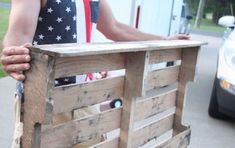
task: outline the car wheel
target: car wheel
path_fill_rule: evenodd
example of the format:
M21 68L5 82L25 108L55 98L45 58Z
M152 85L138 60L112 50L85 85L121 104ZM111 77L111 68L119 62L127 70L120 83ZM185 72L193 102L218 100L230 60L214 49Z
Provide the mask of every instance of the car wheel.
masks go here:
M211 95L209 107L208 112L211 117L221 119L230 119L229 117L219 112L219 107L217 97L217 91L216 87L217 88L219 84L219 80L216 78L215 78L213 86L213 89Z

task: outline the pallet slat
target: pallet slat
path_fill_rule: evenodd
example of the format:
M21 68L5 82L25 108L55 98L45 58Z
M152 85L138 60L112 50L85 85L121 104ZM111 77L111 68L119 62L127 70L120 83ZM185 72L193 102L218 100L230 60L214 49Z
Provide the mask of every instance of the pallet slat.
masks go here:
M56 61L55 74L55 78L70 76L74 76L77 75L90 73L95 72L108 71L115 70L124 69L125 65L125 58L123 54L117 54L110 54L91 56L72 57L68 58L60 58L57 60Z
M184 130L180 133L174 136L173 138L166 142L158 146L155 147L159 148L170 148L174 147L179 148L186 148L189 144L190 142L191 130L188 128Z
M118 148L119 142L119 138L114 138L116 139L107 140L98 144L88 147L90 148Z
M146 118L150 116L168 109L169 108L171 108L175 106L176 97L176 93L177 89L172 89L174 90L171 90L162 94L156 96L152 96L150 97L137 102L136 106L135 115L135 121L137 121Z
M23 136L22 145L24 148L35 147L33 148L38 148L40 142L41 124L51 122L52 113L51 110L52 103L50 99L49 98L49 90L53 85L53 81L51 81L54 75L53 70L53 68L54 60L49 57L50 56L37 54L32 53L31 56L33 60L31 63L32 67L30 71L26 72L27 77L27 81L24 84L25 89L24 92L24 100L22 108L23 112L24 111L21 117L21 118L25 124L23 126ZM42 71L37 71L39 69Z
M132 147L135 148L139 146L143 145L149 141L153 138L155 138L172 129L173 125L174 116L172 115L171 115L159 121L152 123L149 125L135 131L134 132L132 139L132 143L133 143Z
M44 148L61 148L70 147L75 144L84 142L87 140L95 138L98 136L100 136L105 133L115 129L120 128L121 110L123 108L117 108L119 109L115 109L108 111L86 118L83 119L75 120L62 124L56 126L51 128L48 128L44 131L42 131L41 142L41 147Z
M157 70L150 72L149 71L148 80L147 90L154 89L165 86L172 84L178 81L178 78L180 66L173 66L175 67L164 68L166 69Z
M146 78L148 70L149 54L149 52L139 52L135 53L128 53L127 57L126 76L124 88L125 92L124 91L123 107L121 123L120 143L119 147L124 148L128 147L132 147L132 142L131 140L133 135L132 131L134 122L134 112L137 98L140 97L144 96L146 92L145 88L146 84Z
M150 54L150 59L149 63L151 64L155 64L163 62L173 61L180 60L181 58L181 51L183 50L179 49L172 49L168 50L167 51L165 50L151 51Z
M65 87L57 87L52 93L51 97L54 101L54 106L53 113L55 114L63 112L70 111L74 109L78 109L78 108L92 105L103 102L104 101L111 100L117 98L123 97L123 93L124 77L122 76L120 77L116 77L88 83Z
M194 81L194 77L196 72L196 65L197 61L198 51L199 48L188 48L188 49L183 51L182 54L182 63L181 68L179 74L179 80L177 97L176 106L177 106L176 113L174 121L174 132L176 133L181 130L182 125L181 127L182 120L183 110L185 103L185 97L187 86L188 85L186 85L188 81Z

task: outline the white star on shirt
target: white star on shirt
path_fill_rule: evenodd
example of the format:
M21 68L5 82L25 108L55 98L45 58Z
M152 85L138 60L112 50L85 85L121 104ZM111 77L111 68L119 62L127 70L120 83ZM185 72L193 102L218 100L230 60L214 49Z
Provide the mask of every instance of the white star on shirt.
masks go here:
M56 0L57 5L58 4L61 3L61 0Z
M35 41L34 40L33 45L38 45L38 43L39 42Z
M73 2L75 2L75 0L70 0Z
M77 35L75 34L73 34L73 39L76 39L77 37Z
M62 22L62 18L58 17L56 21L59 23Z
M43 34L40 34L39 37L39 39L43 40L44 37Z
M48 8L47 11L48 13L52 13L53 9L52 8Z
M65 30L67 31L71 30L71 27L70 26L66 26Z
M42 22L43 17L42 19L42 17L38 17L38 21Z
M57 36L56 39L58 41L60 41L62 39L61 36Z
M73 16L73 21L76 21L76 16Z
M49 29L47 30L52 32L54 28L51 26L50 26L47 28Z
M66 10L65 10L68 14L71 10L71 8L70 7L66 7Z

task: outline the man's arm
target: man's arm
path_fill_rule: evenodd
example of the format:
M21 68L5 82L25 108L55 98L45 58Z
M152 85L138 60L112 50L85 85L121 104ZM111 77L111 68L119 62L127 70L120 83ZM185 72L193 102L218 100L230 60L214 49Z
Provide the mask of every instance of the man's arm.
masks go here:
M112 40L115 41L127 41L154 40L162 40L181 39L189 39L189 36L185 35L175 35L168 37L154 35L141 32L136 29L124 24L119 22L115 19L109 6L105 0L100 0L99 9L99 16L97 24L97 29L103 33L107 38Z
M4 70L11 76L16 79L19 80L23 80L26 78L25 77L22 73L23 70L25 70L29 69L30 65L28 63L30 60L29 52L27 48L24 47L29 46L31 45L25 43L32 43L33 38L36 28L39 13L41 4L40 0L12 0L11 11L9 19L9 24L8 29L3 42L3 49L1 58L1 62L3 65Z

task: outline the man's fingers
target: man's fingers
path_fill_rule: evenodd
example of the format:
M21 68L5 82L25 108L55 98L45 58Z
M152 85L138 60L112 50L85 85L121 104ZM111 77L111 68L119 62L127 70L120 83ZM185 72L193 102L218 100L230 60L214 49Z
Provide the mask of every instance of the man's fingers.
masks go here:
M25 70L28 70L30 67L29 63L24 63L20 64L14 64L6 65L4 68L5 71L10 74L13 72L20 73Z
M32 47L32 44L30 43L26 43L21 46L22 47Z
M177 38L182 39L190 39L190 36L188 35L181 34L177 36L179 37Z
M3 55L9 56L10 55L16 55L29 54L29 49L25 47L20 46L22 47L16 47L12 46L14 47L8 47L3 50Z
M1 57L2 64L4 65L11 64L24 63L29 62L31 58L30 57L29 55L12 55L10 56L5 56Z
M19 81L21 81L25 80L25 76L21 73L13 72L9 74L10 76Z

